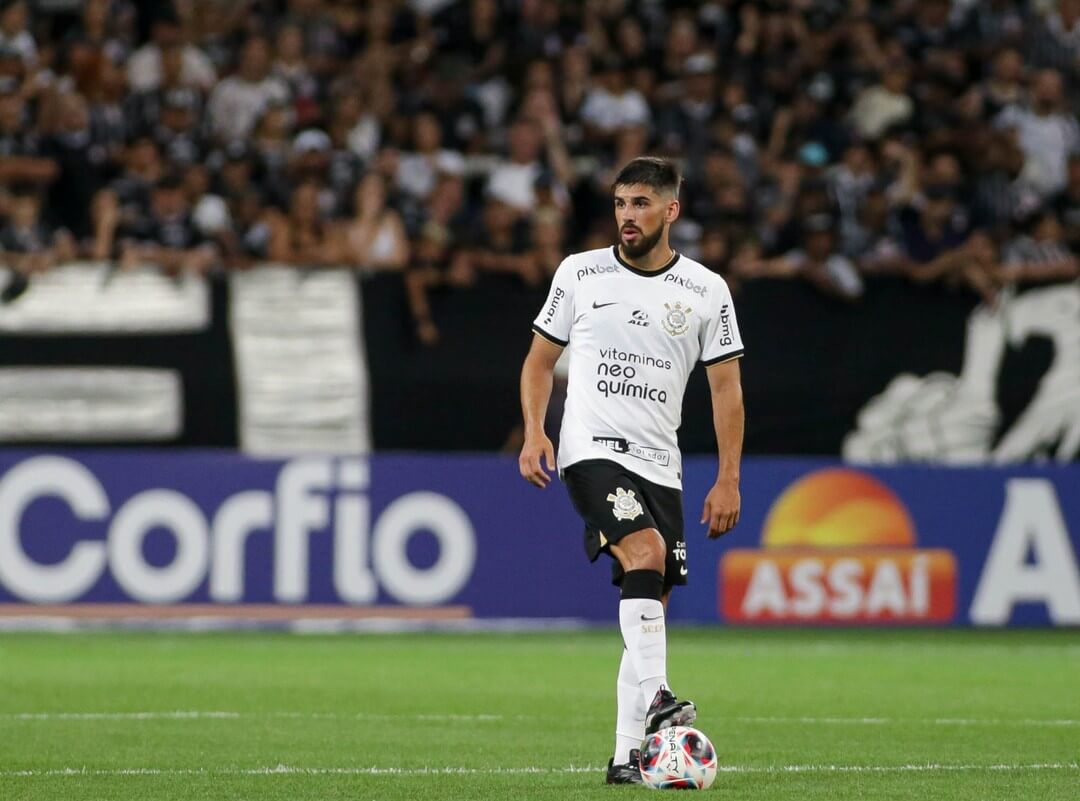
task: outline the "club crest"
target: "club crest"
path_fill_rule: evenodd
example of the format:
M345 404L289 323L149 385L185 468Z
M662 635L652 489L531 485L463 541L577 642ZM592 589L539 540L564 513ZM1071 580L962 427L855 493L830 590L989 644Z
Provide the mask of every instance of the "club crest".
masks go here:
M683 308L681 302L676 301L674 305L664 304L667 313L661 321L663 327L669 335L676 336L684 334L689 328L689 316L693 310L689 307Z
M635 498L635 493L633 490L627 491L619 486L614 494L608 494L606 499L610 502L613 502L613 514L617 520L632 520L643 514L643 508L639 501Z

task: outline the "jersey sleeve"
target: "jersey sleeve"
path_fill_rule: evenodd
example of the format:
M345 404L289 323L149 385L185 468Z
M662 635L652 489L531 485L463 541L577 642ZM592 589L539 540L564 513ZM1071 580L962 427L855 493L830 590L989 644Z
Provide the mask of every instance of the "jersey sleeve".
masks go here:
M741 357L744 352L744 348L736 317L734 305L727 284L720 279L715 286L714 296L709 315L701 329L701 360L704 365L708 366Z
M560 265L554 274L548 296L542 309L533 322L532 328L535 332L557 345L564 347L569 343L570 331L574 317L573 307L574 303L573 288L576 282L573 266L568 257Z

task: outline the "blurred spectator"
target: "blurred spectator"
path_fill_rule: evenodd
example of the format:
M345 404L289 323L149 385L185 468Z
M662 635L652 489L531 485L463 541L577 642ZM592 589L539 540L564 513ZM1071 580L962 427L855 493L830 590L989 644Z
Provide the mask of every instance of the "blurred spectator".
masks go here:
M908 93L908 87L911 74L909 65L905 62L895 61L888 64L883 71L878 83L861 92L856 98L850 112L850 118L855 131L860 137L870 140L877 139L894 127L906 123L911 119L915 109L914 104Z
M357 184L353 197L353 217L342 226L341 234L343 241L340 245L345 263L367 270L401 270L409 260L409 246L401 217L396 211L388 206L385 180L378 172L370 172Z
M830 113L827 105L821 97L808 92L800 92L792 100L790 105L779 108L772 117L773 123L769 133L766 156L771 160L786 159L802 153L808 154L813 153L812 160L817 162L815 166L822 167L836 159L847 145L850 135L844 127L843 122Z
M1027 93L1024 82L1024 64L1021 54L1016 49L1003 49L993 59L989 76L974 86L972 91L977 95L981 114L985 118L992 118L1005 109L1012 106L1020 107L1026 103Z
M88 94L90 123L93 139L105 152L105 157L111 162L118 161L125 145L132 134L130 117L126 112L127 85L126 76L122 63L115 63L109 58L101 58L98 62L97 78L89 88ZM197 125L197 118L193 118L192 123Z
M565 125L565 137L566 147L576 155L584 149L586 142L584 121L581 115L581 110L588 96L592 84L591 75L591 66L588 51L583 45L579 44L564 48L559 67L561 79L556 89L559 114Z
M623 126L648 125L651 120L650 108L640 92L629 86L624 63L613 54L602 59L594 71L595 83L586 96L580 112L580 117L592 138L602 142L607 141Z
M1002 252L1002 262L998 276L1001 283L1010 284L1074 279L1080 276L1080 262L1065 240L1064 232L1059 219L1052 210L1046 210L1032 216L1026 223L1023 232L1007 243Z
M837 220L827 212L819 212L806 217L800 221L800 246L771 259L743 258L736 261L737 272L743 277L802 277L826 294L848 301L856 300L863 294L863 283L853 262L839 250L837 232Z
M294 119L290 106L281 102L270 102L263 108L256 121L254 129L250 138L250 149L244 140L232 140L226 147L226 154L231 150L253 163L257 163L257 170L263 190L282 207L287 206L288 178L288 167L294 144Z
M1041 203L1041 198L1034 189L1019 179L1024 161L1023 156L1013 138L1003 133L986 130L976 141L978 160L972 188L972 210L974 222L997 240L1007 238L1013 221L1030 212Z
M984 58L989 54L1004 47L1015 48L1021 44L1024 38L1025 10L1016 0L968 0L963 7L958 4L957 10L961 13L966 13L964 20L968 49L980 58Z
M223 197L237 197L251 193L260 194L259 187L255 180L255 168L256 154L243 141L230 142L225 148L214 154L212 161L216 168L212 183L212 191Z
M394 97L392 87L386 82L368 84L363 94L353 90L341 93L338 102L338 112L342 119L349 119L350 127L346 135L346 140L351 151L366 164L373 161L380 147L386 122L394 108ZM349 104L350 99L356 103L355 111L348 108L342 110L341 106Z
M121 249L120 264L126 268L148 265L159 265L168 273L173 274L183 271L206 272L216 261L216 248L204 237L195 224L182 181L178 176L165 176L151 190L149 207L136 219L121 226L117 235Z
M196 90L184 88L176 88L168 91L162 99L163 103L158 119L158 123L153 130L153 136L166 160L175 165L184 166L203 162L207 154L207 145L199 119L200 99Z
M131 143L124 152L122 172L92 198L92 213L94 232L94 242L91 253L92 257L99 260L109 259L115 257L114 245L118 228L133 228L148 213L152 189L163 177L165 169L159 148L153 138L144 135Z
M465 227L465 182L460 176L445 174L440 177L424 208L424 218L411 245L411 257L406 267L405 282L409 309L418 340L424 345L432 345L438 342L440 333L432 317L428 295L430 290L453 281L470 281L472 276L466 264L459 267L457 277L450 274L450 263L457 243L456 238Z
M908 205L900 211L900 243L907 260L907 274L919 283L943 280L951 283L962 282L981 295L990 302L995 294L987 271L993 267L994 253L988 238L973 231L970 217L957 201L956 188L948 184L925 186L921 194L922 202L918 205Z
M275 39L274 59L271 73L280 83L286 86L293 101L298 126L302 127L317 122L318 114L319 85L305 57L304 32L301 26L295 23L287 22L278 29Z
M346 186L332 184L331 167L334 147L330 137L323 129L309 128L297 134L292 143L287 168L287 189L278 200L285 205L290 204L289 197L296 187L302 184L314 185L318 187L317 199L321 218L329 219L348 208L345 197L352 194Z
M1057 3L1047 4L1044 13L1031 24L1028 40L1028 53L1030 62L1037 67L1051 68L1075 74L1080 63L1080 0L1057 0Z
M298 185L293 189L287 214L273 213L269 216L270 236L268 255L271 261L296 264L309 267L327 266L340 263L342 254L339 244L320 206L320 185L314 181L308 180Z
M860 209L865 197L877 181L877 166L870 148L864 142L855 142L845 149L840 163L825 172L830 194L835 205L839 209L841 239L848 242L854 235L851 230L859 226Z
M537 271L545 278L552 276L559 265L565 257L564 226L562 216L556 208L548 206L542 208L534 215L531 232L531 242Z
M195 209L195 220L201 232L214 241L226 268L244 268L257 261L265 261L269 255L270 228L260 196L255 190L250 189L228 196L224 201L224 208L219 206L211 210L212 219L207 219L205 208Z
M7 205L7 221L0 229L0 259L4 265L24 275L44 271L63 261L73 259L76 254L75 243L69 232L63 229L54 229L46 224L41 215L41 197L37 188L31 185L13 186Z
M1068 163L1066 184L1060 193L1053 198L1052 206L1063 229L1063 239L1074 252L1080 253L1080 153L1071 155Z
M570 166L557 134L556 121L549 117L543 125L543 130L537 130L537 125L526 118L519 118L509 129L507 158L500 160L491 171L486 190L488 197L494 201L506 204L516 213L523 214L529 211L535 206L542 176L547 187L554 190L558 202L565 201L565 181L573 181L573 175L568 173ZM554 174L547 170L540 159L546 145L549 166L558 171Z
M411 124L411 150L401 153L397 163L396 182L397 189L417 202L422 202L433 192L439 173L461 174L464 170L465 164L460 153L443 147L443 130L435 113L425 110L414 115Z
M127 61L128 82L133 90L144 91L157 88L161 85L163 72L163 61L167 58L179 61L179 81L184 85L207 91L212 87L218 77L208 57L196 46L184 43L182 27L178 19L171 12L163 12L152 24L151 40L135 51ZM165 55L167 51L174 51L170 56Z
M530 253L529 231L524 221L520 220L513 207L497 199L490 199L485 206L480 225L474 233L471 243L457 253L451 266L452 280L462 284L472 283L480 272L514 274L528 285L537 286L542 278Z
M218 83L211 93L207 109L208 123L212 135L225 142L242 139L249 136L259 115L269 103L285 103L290 99L288 87L281 79L270 74L270 49L266 39L260 36L252 36L245 41L241 49L237 73Z
M486 145L484 110L478 102L466 94L468 69L467 63L456 58L445 58L437 65L430 82L430 88L427 92L428 107L438 120L442 131L442 141L451 150L467 153L481 153Z
M112 167L106 149L95 140L90 125L89 110L85 99L80 95L69 94L58 97L56 106L57 130L46 142L44 152L59 168L59 176L51 186L47 206L55 224L68 230L79 240L91 235L90 211L95 194L104 186L108 174Z
M11 78L1 78L0 83L0 184L23 183L47 184L56 178L58 172L57 163L43 153L43 145L28 116L25 103L19 91L17 82Z
M718 108L718 89L715 72L716 66L715 60L711 54L699 53L687 59L677 99L660 111L658 126L658 137L664 150L672 154L685 153L688 173L698 172L711 141L711 125ZM649 117L645 117L639 124L646 124Z
M1032 82L1030 102L1020 106L1009 106L995 118L995 125L1000 129L1013 132L1025 159L1020 178L1045 198L1064 187L1067 158L1080 147L1080 128L1075 117L1066 111L1063 78L1057 70L1045 69L1035 74Z
M17 55L25 70L30 71L36 68L38 61L38 51L37 44L29 29L29 8L26 0L0 0L0 50Z
M130 95L127 102L128 114L132 128L141 132L153 130L159 125L161 114L165 106L165 98L171 94L175 97L177 92L184 92L196 99L195 112L201 128L203 109L203 95L200 89L185 81L183 77L182 49L177 46L163 48L160 59L160 80L152 87L137 91Z

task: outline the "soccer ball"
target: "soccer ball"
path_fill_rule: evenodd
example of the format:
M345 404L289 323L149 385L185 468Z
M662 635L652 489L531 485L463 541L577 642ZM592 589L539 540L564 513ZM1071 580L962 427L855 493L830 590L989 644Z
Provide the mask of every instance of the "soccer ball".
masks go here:
M717 774L717 758L715 749L708 737L696 728L676 726L661 730L647 737L641 747L641 772L645 785L655 789L708 789L713 783Z

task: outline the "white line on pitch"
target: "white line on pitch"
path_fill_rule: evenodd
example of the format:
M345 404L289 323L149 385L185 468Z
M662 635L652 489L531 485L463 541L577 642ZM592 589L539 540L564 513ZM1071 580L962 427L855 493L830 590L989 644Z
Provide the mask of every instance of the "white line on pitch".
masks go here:
M900 725L905 724L951 726L1008 726L1031 727L1057 727L1080 726L1080 719L1029 719L973 718L940 718L928 719L865 717L829 717L765 716L763 717L733 717L719 719L742 723L791 724L862 725Z
M565 774L588 773L603 770L598 766L571 766L554 768L530 766L497 768L443 767L400 768L392 767L305 767L280 764L266 767L209 769L201 768L68 768L0 771L0 778L167 776L256 776L293 775L308 776L341 775L371 776L384 775L478 775ZM936 763L915 763L891 765L798 764L778 766L751 766L723 765L718 768L720 772L731 774L840 773L972 772L1047 771L1080 771L1080 763L964 764Z
M88 721L113 720L122 721L135 720L200 720L211 719L232 720L246 718L329 719L344 720L410 720L422 722L488 722L504 720L507 716L486 714L377 714L359 713L355 714L304 712L253 712L178 710L171 711L95 712L38 712L0 713L0 720L35 721ZM523 716L509 716L513 719L523 719Z
M194 720L216 719L225 720L272 718L307 720L374 720L432 722L498 722L506 720L535 720L540 718L527 715L465 714L397 714L284 711L257 712L177 710L171 711L94 712L36 712L0 713L0 721L7 720L23 721ZM757 716L716 717L717 724L728 722L753 724L874 725L927 725L964 727L971 726L1059 727L1080 726L1080 719L929 718L925 719L872 717Z
M719 766L718 771L730 773L882 773L905 772L950 772L1042 770L1080 770L1080 763L1060 763L988 764L911 763L898 765L839 765L835 764L771 766Z

